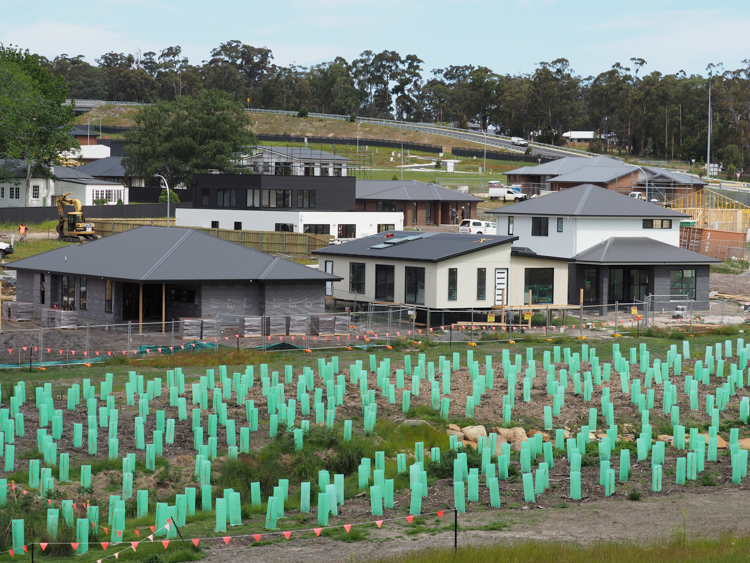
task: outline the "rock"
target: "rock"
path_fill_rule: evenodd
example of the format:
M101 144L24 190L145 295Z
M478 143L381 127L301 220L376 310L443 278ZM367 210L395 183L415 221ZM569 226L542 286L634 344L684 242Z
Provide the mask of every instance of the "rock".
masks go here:
M514 451L521 451L521 444L524 442L520 441L516 441L511 443L511 450Z
M528 435L529 438L533 438L536 434L541 434L543 437L543 442L550 442L550 435L544 432L536 430L529 430Z
M460 431L461 431L460 427L458 425L454 424L449 424L448 427L449 430Z
M471 441L476 443L480 437L487 437L487 433L484 426L468 426L461 429L465 436L465 440Z
M513 429L510 429L498 427L494 427L490 430L499 436L501 436L509 443L513 441L513 436L514 434Z
M627 442L633 442L634 440L634 435L628 434L624 434L623 436L622 434L621 440Z
M740 439L738 440L739 448L741 449L750 450L750 438L743 438L745 439Z
M717 435L717 449L727 449L728 445L726 441L719 435ZM708 434L700 433L699 436L703 436L706 441L706 444L708 444L709 440ZM689 444L690 441L688 436L686 436L686 444Z
M453 435L457 437L457 441L462 441L466 438L463 432L457 431L450 429L446 431L447 436L451 436Z
M498 455L501 450L501 446L504 444L509 443L505 438L501 436L497 436L495 450Z
M657 440L658 441L660 441L671 444L673 441L673 436L667 435L658 435Z
M572 433L567 429L565 429L564 432L564 438L567 439L572 438L574 437Z
M477 449L477 444L471 441L465 440L463 440L462 443L464 447L471 447L475 449Z
M591 431L589 433L589 441L596 441L597 439L596 433Z
M602 439L607 437L607 434L605 433L597 433L596 435L597 439Z
M512 435L511 443L518 441L519 442L523 442L528 440L527 433L523 428L519 427L515 427L511 429Z

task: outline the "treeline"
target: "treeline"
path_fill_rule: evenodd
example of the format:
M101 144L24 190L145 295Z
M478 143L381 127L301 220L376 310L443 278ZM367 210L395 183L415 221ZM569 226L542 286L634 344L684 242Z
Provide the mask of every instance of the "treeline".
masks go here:
M365 52L350 62L342 58L309 67L275 65L271 51L230 40L212 51L209 60L192 65L178 45L159 52L103 54L93 66L79 57L64 55L41 62L68 82L70 97L143 102L178 99L210 88L228 93L237 101L255 108L296 110L431 122L449 122L464 126L475 122L485 129L490 125L502 134L535 138L543 142L563 144L562 133L569 130L595 130L602 139L593 143L593 149L626 152L652 158L705 159L707 145L709 80L712 84L712 159L740 168L750 159L747 153L750 115L750 60L743 61L743 67L732 71L710 64L706 76L652 72L644 59L634 58L591 77L578 76L565 58L539 63L532 73L504 76L482 66L464 65L426 71L422 60L414 54L403 56L393 51Z

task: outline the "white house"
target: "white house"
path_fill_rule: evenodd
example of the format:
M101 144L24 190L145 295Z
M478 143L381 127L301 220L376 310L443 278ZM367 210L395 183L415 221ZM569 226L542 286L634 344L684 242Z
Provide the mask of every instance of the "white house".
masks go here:
M275 231L331 235L339 239L351 239L363 237L390 230L403 230L403 213L396 211L386 212L344 211L305 211L293 209L287 210L247 210L224 208L177 208L176 213L176 224L180 226L262 231Z
M324 151L302 147L268 146L254 146L252 154L241 156L240 166L250 168L257 174L264 174L282 176L326 176L339 177L348 175L347 165L350 160L345 157Z

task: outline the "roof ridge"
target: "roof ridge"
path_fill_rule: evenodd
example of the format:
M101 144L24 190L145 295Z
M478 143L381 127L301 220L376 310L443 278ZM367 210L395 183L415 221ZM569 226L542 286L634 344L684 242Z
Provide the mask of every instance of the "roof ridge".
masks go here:
M271 257L271 260L262 271L258 274L257 279L264 279L265 275L271 271L281 259L280 257Z
M591 192L591 190L595 186L588 184L583 195L580 200L576 209L575 214L576 216L580 214Z
M164 256L155 263L150 270L147 271L141 279L147 279L149 275L157 269L177 248L191 233L196 232L191 229L186 229L186 233L164 254Z

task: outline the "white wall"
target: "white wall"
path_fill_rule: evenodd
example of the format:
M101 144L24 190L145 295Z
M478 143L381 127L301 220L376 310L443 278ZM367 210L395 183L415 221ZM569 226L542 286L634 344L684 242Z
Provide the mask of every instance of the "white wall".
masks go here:
M176 226L212 228L212 221L219 221L219 229L234 229L234 222L241 222L243 230L266 231L274 231L276 223L288 223L293 225L295 232L304 232L304 225L328 224L331 236L337 236L339 224L356 224L356 238L377 234L379 224L395 225L396 230L403 230L403 212L370 212L360 211L352 212L300 211L296 210L282 211L264 211L221 209L205 209L177 208L176 213Z
M26 207L26 183L25 178L19 178L17 183L4 183L0 182L0 207ZM31 183L32 195L34 186L39 186L39 198L31 198L31 207L42 207L51 205L51 197L55 192L55 183L53 180L44 178L32 178ZM18 192L18 198L11 198L11 194L15 195Z
M569 258L612 237L646 237L679 247L679 220L672 219L672 229L643 229L643 218L581 217L560 216L563 220L563 232L557 232L557 216L549 216L548 236L531 236L532 216L514 216L514 235L519 237L519 241L513 242L515 246L526 247L540 255ZM508 216L498 216L498 235L508 235Z
M553 305L565 305L568 301L568 262L560 260L549 260L519 256L512 256L509 277L509 306L523 305L528 297L525 290L525 269L530 268L554 268L553 292Z
M124 204L129 204L128 189L125 185L108 183L104 182L100 184L82 184L73 182L59 181L57 183L56 195L60 196L66 193L71 192L70 198L78 199L83 205L88 206L94 205L94 199L98 199L100 195L105 197L111 194L112 198L109 204L113 205L117 204L118 198L118 194L122 199Z

